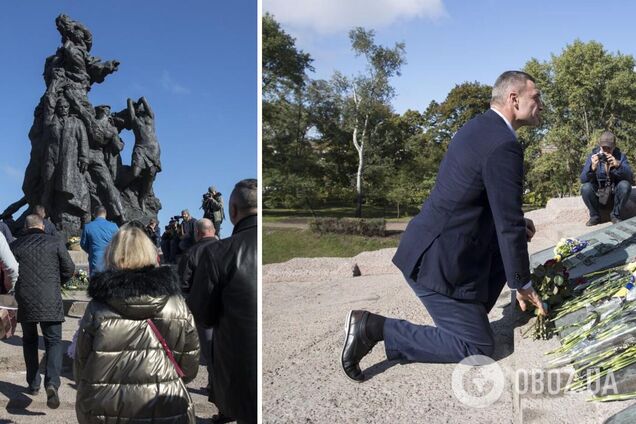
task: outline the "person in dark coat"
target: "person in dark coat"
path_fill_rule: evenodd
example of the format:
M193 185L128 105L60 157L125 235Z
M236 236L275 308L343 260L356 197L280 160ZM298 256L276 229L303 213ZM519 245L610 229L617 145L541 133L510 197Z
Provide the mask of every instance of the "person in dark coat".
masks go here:
M185 295L189 294L193 282L194 276L202 255L206 247L218 240L215 235L215 227L211 220L203 218L196 222L194 231L196 242L180 260L178 267L178 272L182 281L182 290ZM201 353L205 360L208 373L208 390L211 391L211 377L213 372L211 350L213 334L213 329L209 328L197 323L196 326L201 346Z
M388 359L433 363L455 363L474 355L490 356L494 351L494 335L490 326L488 315L507 281L511 289L517 290L517 298L523 311L529 301L545 315L545 308L531 285L527 241L534 235L534 224L524 218L522 208L523 184L523 151L515 131L524 125L538 125L542 108L540 94L532 77L525 72L509 71L499 76L492 90L491 109L469 121L455 134L441 163L435 185L419 214L409 222L393 260L434 321L435 326L413 324L405 320L387 318L361 310L350 311L345 322L345 336L340 363L346 376L358 383L365 379L358 363L382 339Z
M212 392L210 398L219 409L219 415L212 418L214 422L226 422L230 417L240 423L256 423L257 417L257 214L257 180L247 179L237 183L230 197L230 219L234 226L232 236L213 243L204 249L194 276L194 281L187 302L197 322L205 326L212 326L214 331Z
M16 320L21 324L23 332L23 349L26 366L26 376L29 393L34 395L38 393L41 381L39 372L37 323L39 323L43 335L46 355L46 367L44 383L47 396L47 405L51 408L58 408L60 403L57 393L60 383L60 374L62 363L62 347L61 340L64 315L61 292L61 285L70 279L74 272L75 266L66 248L57 237L45 234L42 218L37 214L27 215L25 223L26 234L13 242L11 248L18 263L20 272L15 288L15 296L19 306Z
M35 205L33 209L33 213L38 215L42 218L44 226L44 230L46 234L50 235L57 236L57 232L55 226L46 215L46 209L41 205Z
M206 247L218 240L215 233L215 227L211 220L203 218L196 221L194 228L194 232L196 243L189 249L187 253L181 257L178 267L178 272L182 280L182 292L189 294L194 280L194 275Z

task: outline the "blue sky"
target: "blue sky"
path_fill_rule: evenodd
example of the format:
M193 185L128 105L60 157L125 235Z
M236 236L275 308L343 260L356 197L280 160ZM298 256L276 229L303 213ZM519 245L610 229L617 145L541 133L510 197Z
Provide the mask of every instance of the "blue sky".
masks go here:
M162 0L146 1L61 1L22 0L0 2L0 64L0 179L0 210L20 198L23 173L29 160L30 145L28 133L33 117L33 111L45 89L42 73L45 59L60 47L60 37L55 26L55 17L62 12L86 25L94 34L91 54L105 60L117 59L121 62L119 70L89 92L89 99L93 105L110 104L114 111L125 109L127 97L135 99L145 95L155 113L157 135L161 146L163 171L157 176L154 190L164 206L159 215L162 228L169 218L187 207L195 217L201 217L200 200L209 185L215 185L227 202L234 183L242 178L257 178L257 0L243 0L231 2L198 0L179 2ZM129 164L134 140L131 132L125 131L121 134L127 146L121 155L125 164ZM222 236L228 236L233 228L228 218L223 225Z
M634 23L636 4L632 2L611 0L600 2L588 0L572 0L520 2L496 0L328 0L317 2L306 0L263 0L263 10L271 12L289 34L298 39L296 45L312 55L316 72L309 75L313 78L329 78L336 69L350 75L362 69L363 62L352 55L347 34L349 29L358 26L376 30L376 42L391 46L396 42L406 42L407 63L402 70L402 76L392 80L397 93L394 103L395 111L402 112L408 108L423 111L431 100L442 101L454 86L465 81L475 81L492 85L499 74L505 70L521 68L532 57L545 61L578 38L584 41L596 40L602 43L607 51L636 55L636 27Z

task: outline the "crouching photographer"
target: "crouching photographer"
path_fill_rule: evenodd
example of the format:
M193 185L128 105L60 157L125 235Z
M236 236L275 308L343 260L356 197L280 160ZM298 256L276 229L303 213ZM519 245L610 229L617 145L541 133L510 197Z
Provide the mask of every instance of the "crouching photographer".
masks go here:
M614 134L608 130L601 134L598 142L599 146L594 148L585 163L580 178L582 184L581 193L584 202L589 211L590 218L585 225L592 226L601 223L601 208L607 208L610 212L610 221L615 224L621 221L621 211L629 200L633 179L633 175L626 156L617 148Z

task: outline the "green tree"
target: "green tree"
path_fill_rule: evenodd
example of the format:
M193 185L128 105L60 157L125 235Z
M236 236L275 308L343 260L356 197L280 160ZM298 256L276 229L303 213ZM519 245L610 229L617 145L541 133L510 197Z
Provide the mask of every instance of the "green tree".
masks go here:
M544 103L543 122L540 128L520 130L519 137L526 147L527 190L532 197L544 201L552 197L578 194L580 185L578 179L585 158L596 141L596 135L603 130L610 130L616 134L620 148L631 157L636 153L636 75L634 71L635 61L631 55L615 54L607 52L600 43L593 41L587 43L577 40L565 47L560 55L552 55L549 61L541 62L532 58L523 69L534 76L542 93Z
M334 82L346 100L346 106L344 124L347 130L351 132L351 141L357 152L356 191L356 216L360 217L362 213L363 193L362 181L365 168L366 149L372 132L376 131L386 116L386 112L390 107L390 101L394 96L394 90L389 81L391 77L400 75L401 66L405 63L405 48L404 43L396 43L393 48L387 48L376 44L374 40L375 35L374 31L358 27L349 33L352 48L356 56L362 56L365 60L365 71L355 76L348 78L339 73L334 76Z
M310 55L296 48L294 39L283 31L272 15L266 14L263 18L262 50L263 72L262 88L263 96L262 110L263 114L262 127L264 180L263 184L264 202L266 206L296 206L300 203L310 203L321 197L322 192L319 188L317 161L307 135L310 126L308 112L305 107L307 86L307 72L312 71Z

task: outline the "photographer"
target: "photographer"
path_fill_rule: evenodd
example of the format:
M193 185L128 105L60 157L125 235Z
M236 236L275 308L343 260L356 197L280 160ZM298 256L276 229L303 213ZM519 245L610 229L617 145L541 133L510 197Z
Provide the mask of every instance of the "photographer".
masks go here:
M163 254L165 263L176 263L176 255L179 253L178 248L180 229L178 221L181 216L175 216L170 219L169 224L165 226L164 233L161 238L161 247Z
M220 239L221 224L225 217L224 212L222 194L216 190L215 186L210 186L207 193L204 193L201 208L204 212L204 218L210 219L214 224L216 236Z
M604 131L599 138L599 147L595 147L588 157L581 173L580 180L582 184L581 193L583 200L589 211L590 217L586 224L588 226L593 226L601 223L600 209L604 207L611 208L610 219L613 224L620 222L621 210L629 200L633 178L633 174L626 157L616 146L615 137L611 131Z
M148 225L144 229L146 233L151 240L155 246L160 247L161 236L159 227L156 220L153 218L151 218Z

